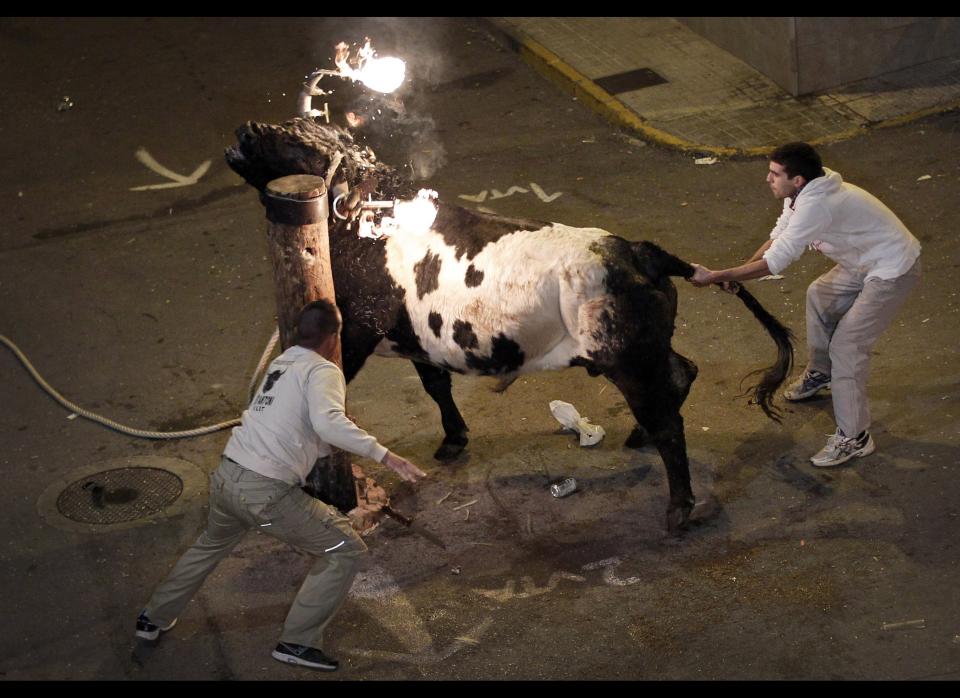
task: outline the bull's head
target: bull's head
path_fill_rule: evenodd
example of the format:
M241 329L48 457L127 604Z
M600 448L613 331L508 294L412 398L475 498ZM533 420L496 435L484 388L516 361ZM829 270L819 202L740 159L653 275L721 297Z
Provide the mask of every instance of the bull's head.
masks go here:
M370 148L357 144L349 130L334 124L326 124L322 118L303 116L278 125L249 122L236 130L238 145L225 149L227 164L248 183L262 193L270 181L287 175L310 174L325 178L328 182L328 189L334 196L347 191L351 196L338 203L338 212L354 217L359 209L358 201L369 197L389 200L412 197L414 190L413 184L395 169L378 161ZM331 205L331 229L345 221L333 217Z

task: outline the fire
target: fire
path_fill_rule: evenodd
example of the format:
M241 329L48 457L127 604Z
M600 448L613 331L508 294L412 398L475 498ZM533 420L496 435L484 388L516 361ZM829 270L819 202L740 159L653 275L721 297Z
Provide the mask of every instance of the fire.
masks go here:
M335 63L337 70L317 69L309 76L298 96L298 113L302 116L325 117L326 123L330 123L329 105L325 103L323 110L312 109L312 98L332 93L318 88L319 81L326 76L332 76L354 80L362 83L372 90L387 94L396 90L405 80L405 62L399 58L389 57L378 58L368 38L363 47L358 50L354 63L356 67L351 66L349 57L350 51L347 43L341 42L336 46ZM356 127L359 123L351 122L350 127Z
M405 229L414 232L425 232L430 229L436 218L438 211L436 201L439 195L435 190L421 189L412 201L400 201L395 205L393 221L398 229ZM391 219L384 218L384 222Z
M356 59L357 68L352 67L349 62L349 47L343 41L336 46L337 51L334 62L338 69L340 75L362 83L371 89L383 93L391 93L401 86L405 78L405 62L399 58L391 57L376 58L376 51L371 47L370 40L366 39L364 46L358 51Z
M421 189L415 198L409 201L393 201L393 216L384 216L379 224L375 222L372 208L383 208L385 202L368 202L369 207L361 213L358 232L359 236L377 239L387 236L402 233L422 234L429 231L436 218L438 211L437 204L438 192L427 189Z

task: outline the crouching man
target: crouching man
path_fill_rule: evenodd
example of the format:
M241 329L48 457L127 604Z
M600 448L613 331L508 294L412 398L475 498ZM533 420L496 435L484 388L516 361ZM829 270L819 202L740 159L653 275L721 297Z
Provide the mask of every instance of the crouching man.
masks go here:
M271 656L281 661L325 671L335 671L339 663L322 652L323 632L348 593L366 546L339 510L307 495L301 488L317 458L331 454L331 446L381 462L411 483L426 475L417 466L383 447L375 438L354 424L345 414L345 379L339 367L329 360L337 344L342 321L337 307L324 299L308 304L299 315L297 342L271 363L262 385L228 441L219 467L211 476L207 528L157 588L137 620L136 637L152 641L175 624L178 616L209 574L251 528L255 527L316 557L287 615L279 642Z
M869 431L870 417L866 388L871 350L917 283L921 275L920 243L889 208L867 191L844 181L839 173L823 168L819 154L809 144L796 142L782 145L770 157L767 182L776 198L784 200L784 209L769 238L745 264L716 272L699 265L690 281L697 286L752 279L781 272L811 247L837 263L808 287L806 298L808 364L803 375L786 390L783 397L791 401L804 400L827 388L831 388L837 431L811 460L818 467L833 466L874 453L875 445Z

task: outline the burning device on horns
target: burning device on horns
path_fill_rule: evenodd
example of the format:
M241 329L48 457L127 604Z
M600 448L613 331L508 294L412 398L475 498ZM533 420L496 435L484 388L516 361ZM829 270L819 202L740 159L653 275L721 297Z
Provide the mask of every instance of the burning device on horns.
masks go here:
M394 57L377 57L375 50L371 47L369 39L365 39L365 44L357 52L355 57L351 60L349 46L343 42L337 44L334 62L338 70L322 69L316 70L309 76L298 97L298 112L300 116L324 116L326 123L330 122L329 104L325 102L323 110L312 109L312 98L332 94L317 87L323 76L335 76L360 82L370 89L385 94L392 93L403 84L405 77L405 61Z
M358 218L358 236L377 239L402 231L418 233L429 230L435 219L438 211L436 202L438 195L436 191L422 188L413 200L370 200L360 202ZM344 192L334 199L332 207L333 216L342 220L348 220L350 216L339 211L340 202L348 195ZM383 215L389 210L392 215Z
M358 222L358 236L378 239L399 231L422 232L429 230L437 214L437 192L422 188L411 201L387 200L374 201L370 198L366 201L356 201L356 193L350 193L344 184L333 190L331 210L334 217L348 222L348 229L355 217ZM303 117L323 117L330 124L329 103L325 102L323 110L312 109L312 97L332 94L317 87L323 76L335 76L360 82L370 89L385 94L392 93L403 84L405 77L405 61L394 57L377 57L368 37L351 61L349 46L343 42L337 44L334 62L338 70L316 69L309 77L298 97L298 114ZM332 173L340 163L336 160L327 176L329 186Z

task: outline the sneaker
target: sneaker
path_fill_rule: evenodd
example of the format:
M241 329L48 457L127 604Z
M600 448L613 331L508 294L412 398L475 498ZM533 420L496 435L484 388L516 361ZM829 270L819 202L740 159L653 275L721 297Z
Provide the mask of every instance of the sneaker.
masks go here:
M136 626L136 637L150 641L156 640L159 636L160 632L165 632L171 629L177 622L176 617L167 627L160 627L155 624L153 624L143 611L137 619Z
M810 459L814 466L821 467L828 467L842 464L855 457L863 457L869 455L875 451L875 445L869 432L865 430L858 437L846 437L839 428L836 433L830 436L825 447Z
M789 401L798 401L811 397L821 390L830 387L831 382L831 378L824 373L814 370L804 372L802 376L785 390L783 394L784 398Z
M324 671L335 671L338 667L338 661L327 657L321 650L296 644L280 642L272 653L273 658L283 662L307 667Z

